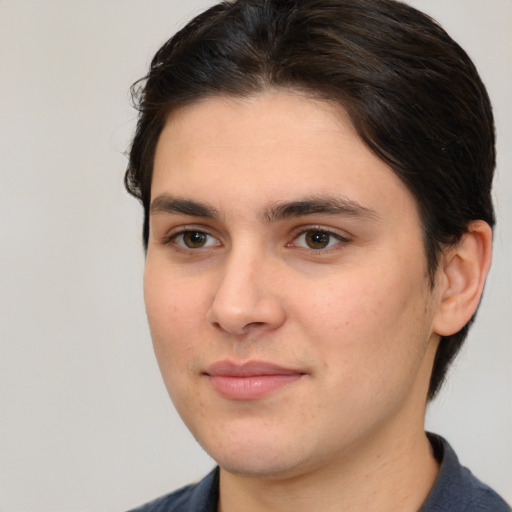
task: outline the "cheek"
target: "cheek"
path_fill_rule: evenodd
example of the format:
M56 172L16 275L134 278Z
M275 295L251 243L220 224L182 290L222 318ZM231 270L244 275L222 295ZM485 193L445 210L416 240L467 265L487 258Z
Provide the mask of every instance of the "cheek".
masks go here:
M169 272L159 272L147 264L144 279L144 295L147 315L154 348L157 359L165 380L180 372L188 366L188 359L193 349L199 322L205 317L204 303L193 284L175 277Z
M195 360L197 356L197 323L201 313L197 295L190 286L181 286L179 280L164 278L156 273L146 272L144 281L146 310L155 354L166 389L176 408L184 418L191 413L191 404L194 404L194 411L201 408L197 390L190 378L192 370L196 367Z
M300 305L301 312L297 315L302 318L302 327L308 330L309 337L315 340L315 345L320 352L327 368L335 365L344 367L345 372L337 372L345 378L360 382L363 374L368 377L367 383L377 378L385 378L402 361L417 360L417 354L425 339L425 320L424 283L407 277L399 272L383 274L354 271L340 279L332 280L322 293L318 292L310 296L310 300Z
M393 313L393 306L390 302L390 297L395 302L400 300L396 294L392 295L392 285L385 282L376 283L370 276L359 276L355 271L348 276L331 278L326 286L322 286L317 283L311 287L312 293L298 295L301 302L296 304L301 308L300 316L311 319L311 328L321 334L331 334L337 333L334 339L339 339L345 343L349 342L352 336L362 335L366 332L370 333L374 329L379 329L390 320ZM307 301L303 301L304 295L309 297Z

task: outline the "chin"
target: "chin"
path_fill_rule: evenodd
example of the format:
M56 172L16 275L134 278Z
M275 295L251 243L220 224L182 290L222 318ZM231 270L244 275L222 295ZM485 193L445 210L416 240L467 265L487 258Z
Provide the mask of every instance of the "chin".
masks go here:
M243 439L228 437L229 441L216 442L212 439L200 443L205 450L216 462L222 469L232 474L249 477L269 479L276 479L291 478L298 475L311 465L311 461L307 453L297 449L297 445L294 446L279 439L268 439L253 435L246 435ZM312 443L298 443L299 446L306 446Z
M275 480L292 478L304 471L305 464L298 461L286 460L281 457L267 456L262 456L261 454L257 457L249 458L249 456L243 457L235 457L222 456L216 459L219 466L224 470L235 475L254 478Z

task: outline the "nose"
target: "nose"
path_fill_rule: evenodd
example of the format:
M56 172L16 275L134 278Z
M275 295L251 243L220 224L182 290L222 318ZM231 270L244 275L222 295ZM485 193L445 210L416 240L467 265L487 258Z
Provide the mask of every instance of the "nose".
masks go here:
M212 302L207 313L207 321L216 329L232 335L242 336L257 332L269 332L279 327L285 320L286 314L281 294L279 292L280 283L276 276L276 268L265 256L252 254L248 251L233 252L227 259L222 269Z

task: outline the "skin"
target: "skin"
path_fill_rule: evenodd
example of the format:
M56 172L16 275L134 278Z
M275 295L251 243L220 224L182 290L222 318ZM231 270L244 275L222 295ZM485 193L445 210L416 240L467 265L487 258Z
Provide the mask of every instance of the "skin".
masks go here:
M439 337L436 322L447 313L441 307L449 284L444 272L438 275L439 286L429 287L419 216L413 197L396 175L361 142L341 109L294 93L273 91L247 99L220 97L206 99L173 113L160 136L155 156L149 241L145 273L145 301L155 351L168 392L182 418L198 441L221 467L221 512L243 511L417 510L430 490L438 470L423 429L428 382ZM207 373L212 363L229 360L238 364L258 360L297 370L301 377L255 400L232 400L216 392ZM324 203L327 196L346 208L312 213L282 206L307 200ZM326 248L310 247L319 239ZM210 208L198 210L197 202Z

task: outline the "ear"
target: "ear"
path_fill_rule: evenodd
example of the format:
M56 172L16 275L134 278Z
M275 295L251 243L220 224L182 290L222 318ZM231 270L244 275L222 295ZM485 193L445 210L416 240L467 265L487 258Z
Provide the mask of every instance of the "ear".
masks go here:
M442 336L449 336L459 331L472 317L478 306L491 262L492 254L492 230L486 222L478 220L469 223L467 232L456 246L447 249L440 259L437 278L437 293L439 300L437 310L434 316L433 325L434 332Z

